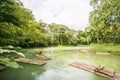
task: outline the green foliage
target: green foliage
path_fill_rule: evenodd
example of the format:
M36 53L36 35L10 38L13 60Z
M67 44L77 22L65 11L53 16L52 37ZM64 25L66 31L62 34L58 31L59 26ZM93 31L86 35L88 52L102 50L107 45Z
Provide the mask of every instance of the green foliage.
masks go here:
M0 14L0 22L4 22L11 23L16 26L20 26L19 27L21 26L22 28L22 25L27 25L25 24L29 22L26 20L34 20L32 13L30 10L24 8L19 0L5 0L7 1L2 0L1 1L0 6L1 4L0 9L1 11L0 12L1 16Z
M13 68L19 68L19 67L22 67L18 64L13 59L14 59L14 57L25 57L25 55L23 53L16 51L16 50L21 50L21 48L20 47L16 47L16 48L13 46L11 44L10 46L5 46L0 48L0 62L6 66L8 66ZM15 49L17 49L15 50Z
M0 58L0 62L2 62L2 64L6 65L6 66L14 68L17 68L22 67L14 61L8 58Z
M94 9L90 14L89 20L92 28L90 30L90 28L88 29L91 34L93 41L94 42L101 43L105 43L105 42L109 43L113 42L116 43L120 43L120 35L119 37L120 33L120 8L119 10L120 6L120 0L91 0L90 2Z
M8 0L4 1L2 0L0 4L1 4L0 9L1 9L0 14L1 14L0 17L0 46L5 46L9 45L25 47L38 47L43 46L60 45L78 45L78 38L77 36L78 32L74 30L70 29L66 26L61 24L54 24L56 23L50 24L48 25L42 22L43 21L37 22L35 21L31 11L27 9L24 8L22 4L19 0ZM80 40L82 44L89 44L90 40L89 36L81 36L81 39L79 36L79 42Z
M91 38L88 32L83 31L79 31L78 36L77 34L78 39L78 43L81 44L90 44L91 40Z
M2 49L0 49L0 54L5 56L14 57L14 56L25 57L25 55L23 53L19 52L18 52L15 50Z
M75 34L75 30L70 29L66 26L64 25L52 23L53 24L49 24L46 31L47 31L48 39L50 40L48 40L50 45L77 45L77 35Z
M6 49L14 49L14 46L10 45L8 46L4 46L1 48Z
M94 9L90 14L89 20L90 22L90 26L86 28L86 31L77 31L70 29L66 26L61 24L57 24L53 23L48 25L47 24L42 22L43 21L37 22L35 21L31 11L27 9L24 8L22 4L19 0L5 0L7 1L1 0L0 5L0 46L5 46L9 45L25 47L38 47L42 46L61 45L74 45L83 44L98 43L112 43L110 42L119 43L120 41L120 18L120 9L119 11L120 5L120 0L104 0L106 1L100 0L92 0L90 1L91 7L92 5Z
M16 46L29 47L43 46L47 46L47 36L46 36L44 27L47 25L43 23L39 23L35 21L31 11L27 9L24 8L22 4L19 0L5 0L7 1L2 0L0 3L1 7L0 5L0 46L12 45Z
M14 50L18 50L16 51L24 50L20 47L15 47L12 45L8 45L10 46L4 46L0 48L5 49Z
M120 45L119 44L115 44L112 43L108 44L92 44L92 49L91 47L90 51L95 52L106 52L118 55L120 55Z

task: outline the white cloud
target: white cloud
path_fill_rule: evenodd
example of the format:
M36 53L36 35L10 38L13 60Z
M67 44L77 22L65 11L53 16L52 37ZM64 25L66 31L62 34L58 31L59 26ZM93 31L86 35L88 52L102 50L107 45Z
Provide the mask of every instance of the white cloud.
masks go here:
M91 8L89 4L89 1L91 0L21 0L26 8L30 9L30 11L31 9L37 21L41 20L47 23L55 23L67 25L69 27L75 29L82 29L82 30L89 24L88 21L89 11L90 13Z

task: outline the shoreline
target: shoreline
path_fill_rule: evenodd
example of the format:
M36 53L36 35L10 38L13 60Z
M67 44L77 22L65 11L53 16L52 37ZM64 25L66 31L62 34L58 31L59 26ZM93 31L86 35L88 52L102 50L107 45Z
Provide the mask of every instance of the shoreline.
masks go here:
M79 50L80 53L85 54L95 54L102 55L115 56L120 56L119 54L112 53L106 52L95 52L87 50Z

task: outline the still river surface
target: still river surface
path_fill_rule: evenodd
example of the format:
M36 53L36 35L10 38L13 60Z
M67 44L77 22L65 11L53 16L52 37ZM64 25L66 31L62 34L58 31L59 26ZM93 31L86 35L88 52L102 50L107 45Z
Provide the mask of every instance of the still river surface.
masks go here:
M83 62L86 63L90 64L95 65L101 64L106 66L110 68L112 68L119 72L120 72L120 56L109 56L105 55L89 54L83 54L79 52L80 50L90 48L88 47L56 47L52 47L48 48L44 48L44 54L52 58L52 60L46 61L48 63L42 66L31 65L29 64L20 63L24 68L15 69L11 68L8 69L4 71L0 72L0 80L111 80L108 78L102 77L86 71L82 70L79 69L71 66L69 66L69 64L75 61ZM38 51L38 49L28 49L24 51L27 58L29 58L35 60L41 60L32 55L32 53L35 51Z

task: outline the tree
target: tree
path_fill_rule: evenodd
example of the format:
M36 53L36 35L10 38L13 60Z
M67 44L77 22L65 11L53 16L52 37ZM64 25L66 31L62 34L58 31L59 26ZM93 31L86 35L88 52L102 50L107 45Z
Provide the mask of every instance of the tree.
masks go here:
M75 35L75 31L71 29L70 29L66 26L65 25L52 23L53 24L49 24L47 28L47 34L49 38L49 43L52 45L76 45L77 43L77 36Z
M5 0L7 1L1 0L0 5L1 5L0 8L0 44L1 46L8 45L20 46L24 47L37 46L46 46L47 44L46 39L47 41L47 36L45 35L45 31L44 27L47 25L43 23L39 23L34 20L34 16L33 16L31 11L27 9L24 8L22 4L19 0Z
M78 43L81 44L90 44L91 40L90 32L84 31L78 31L78 36L77 34L78 39Z
M92 0L90 1L91 7L92 5L94 9L90 14L89 20L92 27L93 25L94 29L93 33L96 34L97 42L118 42L116 43L120 42L120 35L119 37L120 33L120 9L119 11L120 5L119 6L120 2L119 0Z

